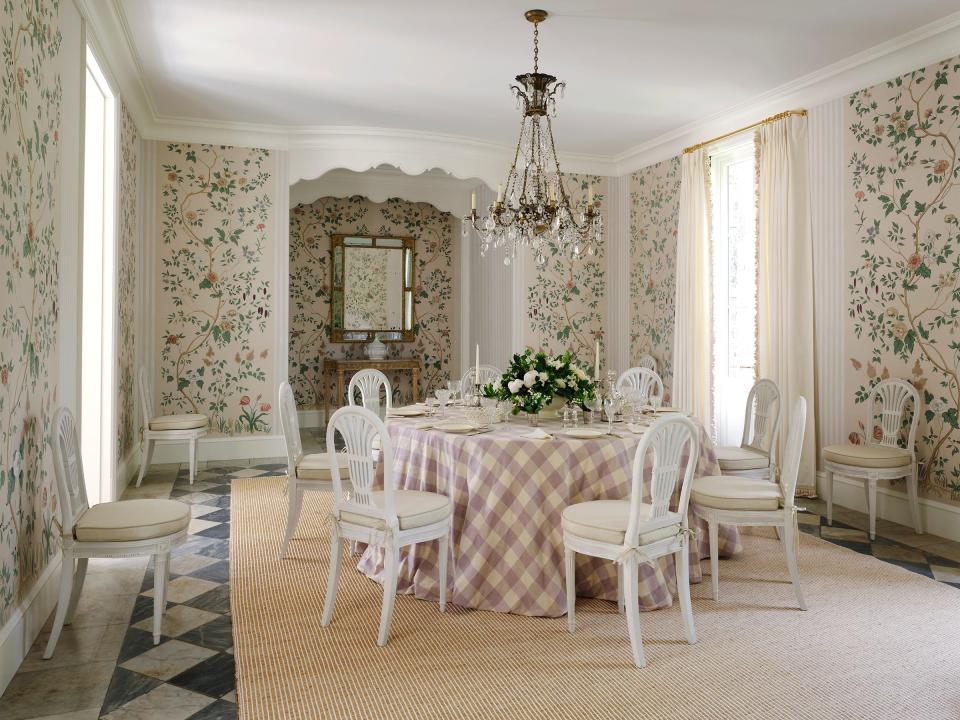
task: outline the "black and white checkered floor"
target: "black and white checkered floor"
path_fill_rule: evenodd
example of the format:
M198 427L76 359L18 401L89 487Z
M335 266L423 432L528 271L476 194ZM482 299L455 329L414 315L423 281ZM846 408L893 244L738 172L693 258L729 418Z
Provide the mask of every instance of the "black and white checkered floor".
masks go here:
M284 475L286 463L252 461L251 465L207 464L190 487L186 469L171 470L164 481L155 476L140 489L130 488L126 496L168 496L191 504L193 517L187 542L173 551L168 599L161 644L152 645L153 566L129 568L132 581L141 583L130 615L113 620L114 647L105 648L110 631L100 633L99 645L92 653L82 645L83 629L66 630L55 656L59 667L38 659L47 633L42 633L0 702L4 720L42 718L66 720L146 718L169 720L237 718L237 711L229 587L231 482L235 479ZM889 535L870 542L864 530L862 514L838 508L837 520L831 528L819 513L823 504L815 500L805 502L812 511L800 514L801 530L865 555L870 555L960 588L960 545L927 535L917 537L908 529L881 522L880 532ZM118 587L105 600L93 594L93 607L105 614L104 602L123 603ZM110 578L111 566L104 564L99 578Z

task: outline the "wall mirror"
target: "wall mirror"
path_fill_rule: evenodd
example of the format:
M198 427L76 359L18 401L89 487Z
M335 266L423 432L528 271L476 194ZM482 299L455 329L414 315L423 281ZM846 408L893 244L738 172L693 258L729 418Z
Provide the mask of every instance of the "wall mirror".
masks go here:
M385 342L395 341L409 342L414 340L414 264L415 242L412 237L338 235L331 237L332 269L331 296L331 338L333 342L371 342L376 334Z

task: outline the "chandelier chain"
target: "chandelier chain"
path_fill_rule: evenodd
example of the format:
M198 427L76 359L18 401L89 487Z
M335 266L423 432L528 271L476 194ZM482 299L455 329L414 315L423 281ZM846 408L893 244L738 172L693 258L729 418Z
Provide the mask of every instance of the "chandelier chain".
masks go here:
M539 69L538 66L539 42L539 23L535 21L534 26L534 73L537 73Z

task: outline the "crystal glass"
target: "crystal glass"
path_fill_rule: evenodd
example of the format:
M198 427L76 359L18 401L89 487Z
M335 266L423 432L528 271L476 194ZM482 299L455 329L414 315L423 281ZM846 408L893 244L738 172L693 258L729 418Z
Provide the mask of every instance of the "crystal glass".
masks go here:
M649 405L655 409L659 409L662 405L662 396L657 394L653 394L649 396Z
M603 398L597 393L588 404L589 416L588 422L591 424L595 424L601 420L601 414L603 410Z
M622 397L618 394L614 394L606 397L603 402L604 409L608 423L608 432L613 433L614 421L622 406Z
M563 406L561 415L562 423L562 427L566 429L574 427L573 407L568 403Z
M436 397L439 402L439 415L443 417L444 409L450 400L451 394L450 390L444 389L437 389L435 392Z
M462 380L448 380L447 387L451 394L451 399L462 399Z

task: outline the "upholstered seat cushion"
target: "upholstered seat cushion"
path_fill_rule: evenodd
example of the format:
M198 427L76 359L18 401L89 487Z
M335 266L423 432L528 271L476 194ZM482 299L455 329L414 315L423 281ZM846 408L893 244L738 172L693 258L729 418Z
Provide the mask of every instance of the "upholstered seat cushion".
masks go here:
M400 529L407 530L432 524L444 520L452 513L452 504L449 497L437 493L408 490L396 490L394 494L394 505ZM353 512L343 511L340 520L369 527L376 527L383 523L381 519ZM371 492L371 499L375 507L384 509L384 495L382 491Z
M190 413L186 414L167 415L155 417L150 420L149 429L157 431L170 430L186 430L203 428L207 427L209 422L206 415Z
M826 460L841 464L864 468L893 468L908 465L912 459L909 452L903 449L884 446L842 444L828 446L823 449L823 456Z
M569 506L563 510L561 519L562 529L579 537L617 545L623 545L630 514L630 502L625 500L599 500L579 503ZM680 528L679 518L675 512L669 515L678 522L667 525L662 525L648 530L641 527L639 545L645 545L677 534ZM648 517L652 507L645 504L640 504L640 518Z
M328 453L316 453L303 456L297 466L296 473L298 479L309 480L323 480L328 481L332 480ZM337 453L338 465L342 479L349 477L349 469L347 455L342 453Z
M74 525L74 538L80 541L97 542L117 542L153 539L175 534L187 528L191 517L190 506L177 500L155 499L135 499L97 504L86 510Z
M721 470L730 471L764 469L769 466L769 456L764 452L750 448L736 447L717 447L716 454Z
M781 506L782 494L778 484L762 480L729 476L710 476L696 479L691 489L691 502L700 506L718 509L754 511L765 511L776 510Z

